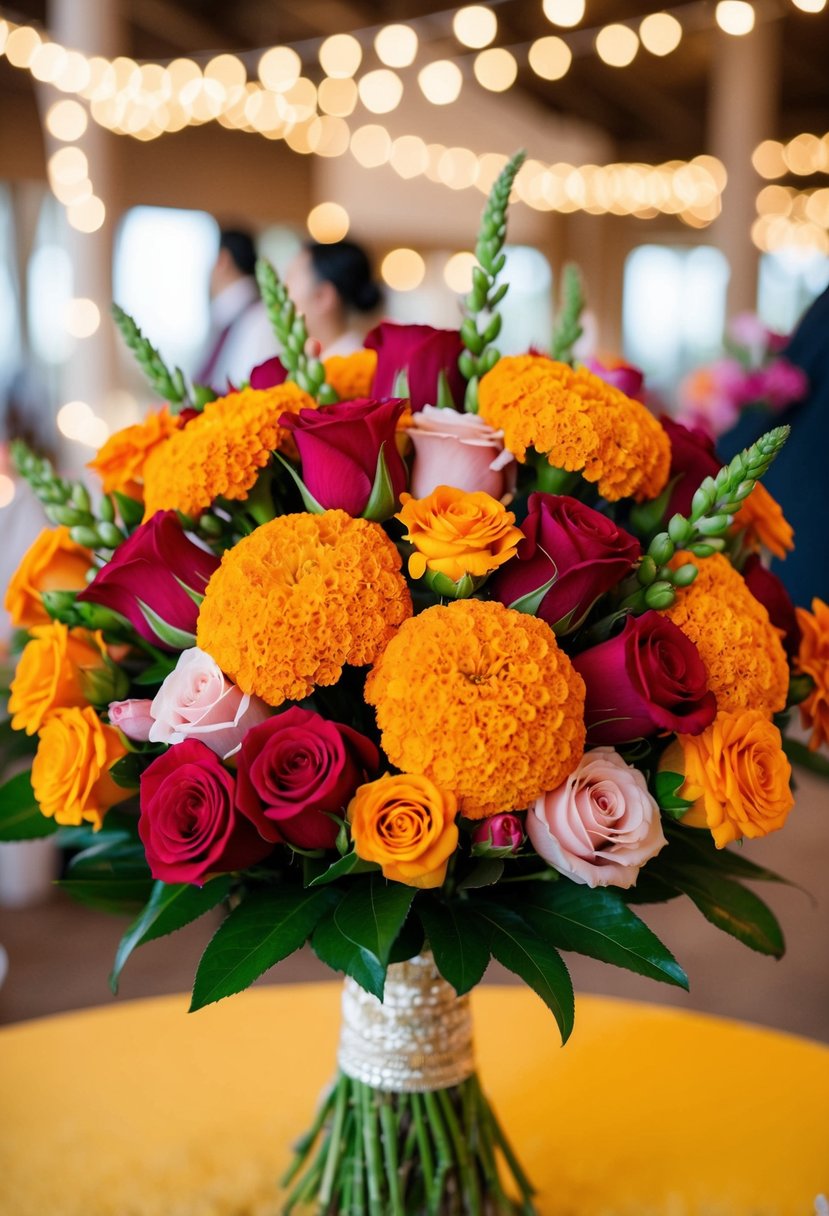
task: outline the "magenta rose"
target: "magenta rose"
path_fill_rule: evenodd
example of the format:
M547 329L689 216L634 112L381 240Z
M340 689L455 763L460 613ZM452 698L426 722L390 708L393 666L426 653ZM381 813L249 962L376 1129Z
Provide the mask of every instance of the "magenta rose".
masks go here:
M570 497L537 492L530 495L528 515L520 527L525 539L520 543L516 557L504 566L489 584L493 596L507 606L540 589L552 579L552 584L544 596L535 614L562 633L576 628L583 620L596 600L621 581L641 555L640 543L606 516Z
M671 443L671 461L669 481L676 479L665 515L668 520L676 513L689 514L694 493L707 476L715 477L723 463L717 456L713 440L702 430L685 426L664 415L659 419Z
M655 611L649 611L638 617L629 617L620 634L573 657L573 664L586 683L585 718L588 745L615 745L662 732L698 734L710 724L716 713L716 698L708 688L705 669L696 647L675 624Z
M188 740L174 746L153 761L141 776L139 832L153 877L169 883L192 883L201 886L211 874L244 869L264 859L273 849L272 841L264 841L249 820L235 808L235 779L212 751L200 741Z
M289 373L278 356L274 356L253 368L250 374L249 381L251 388L260 390L282 385L286 380Z
M783 645L790 660L797 657L801 639L801 632L794 605L781 579L764 565L758 555L752 554L745 563L741 572L752 595L767 609L771 623L783 633Z
M523 844L525 837L523 826L520 818L512 812L495 814L481 821L472 834L472 855L508 856L517 853Z
M596 358L587 358L583 365L591 372L629 397L640 401L644 401L644 374L641 369L622 360L614 360L607 364Z
M406 487L406 469L396 444L396 425L406 403L402 399L360 399L342 402L316 410L304 409L297 414L282 414L279 425L292 433L301 459L303 482L313 497L325 510L338 508L357 518L364 512L371 496L381 449L384 456L395 500Z
M371 741L348 726L324 719L316 713L295 706L248 730L238 756L237 807L255 825L261 836L271 841L283 840L302 849L328 848L334 845L339 829L331 815L341 817L356 788L376 775L379 765L379 752Z
M203 595L208 581L220 563L218 558L189 539L182 528L175 511L169 510L158 513L137 528L135 532L115 550L110 560L98 573L86 589L77 597L79 601L102 605L127 619L139 635L154 645L166 650L181 650L193 645L199 608L193 597Z
M436 405L438 400L438 384L441 371L445 375L455 407L462 408L467 383L458 368L458 359L464 348L457 330L438 329L425 325L404 325L384 321L367 335L364 346L377 352L377 365L371 392L378 398L391 396L397 391L396 384L400 371L406 372L411 409L418 411L425 405Z

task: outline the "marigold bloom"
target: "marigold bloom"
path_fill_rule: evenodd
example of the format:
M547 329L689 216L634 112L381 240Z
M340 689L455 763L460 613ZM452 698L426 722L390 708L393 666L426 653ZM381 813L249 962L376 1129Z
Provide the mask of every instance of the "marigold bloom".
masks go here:
M361 859L379 864L385 878L418 888L433 888L441 885L445 878L448 860L457 847L458 831L456 826L457 800L453 794L441 789L423 775L387 775L359 787L349 805L348 814L356 853Z
M407 562L411 578L421 578L427 569L457 582L467 574L475 578L483 577L511 559L524 535L515 525L515 515L486 492L468 492L442 484L425 498L417 499L406 493L401 495L402 508L397 516L408 530L405 537L416 549Z
M790 785L791 767L782 746L781 734L760 709L741 709L736 711L721 711L707 729L697 736L679 735L663 755L659 768L684 774L685 780L679 791L680 796L695 803L681 819L688 827L709 827L718 849L744 837L761 837L782 827L794 803Z
M641 403L632 399L584 368L575 369L542 356L525 355L502 358L479 384L479 412L484 421L504 432L506 446L523 463L530 448L547 456L549 464L570 472L581 472L587 481L597 483L599 493L610 502L630 496L639 501L656 497L667 483L671 445L662 427Z
M92 823L96 830L100 829L105 814L110 806L129 797L129 792L118 786L108 771L127 751L116 729L101 722L92 707L58 709L45 724L40 732L38 748L32 767L32 788L42 813L60 824L78 826L84 821Z
M800 673L810 676L814 682L813 690L800 706L802 724L812 731L809 747L814 751L824 742L829 743L829 605L817 597L812 600L812 613L798 606L796 612L802 635L796 667Z
M100 634L91 634L78 630L69 630L65 624L56 621L33 628L31 639L23 650L11 687L9 711L12 715L12 727L31 735L37 732L52 713L59 709L86 705L89 700L86 681L105 670L107 662L105 648Z
M324 362L327 383L333 388L341 400L350 400L370 397L372 385L377 365L377 351L366 349L360 349L348 355L330 355Z
M150 454L181 428L182 420L180 416L172 415L166 405L159 410L150 414L140 423L121 429L109 437L88 466L100 475L104 492L108 494L117 491L140 499L145 464Z
M15 628L29 628L50 623L50 618L42 602L42 593L52 591L80 591L86 587L86 576L92 565L91 552L72 541L68 528L62 526L43 530L26 552L10 581L5 596L5 607Z
M309 696L315 686L336 684L346 663L361 667L375 661L412 609L408 587L400 572L401 560L396 548L379 525L333 510L320 515L304 514L284 515L264 525L224 554L222 563L209 582L199 616L197 632L198 644L245 693L255 694L273 706Z
M779 504L759 481L742 504L734 519L734 531L742 532L744 543L753 548L763 546L779 559L784 559L787 553L794 548L793 529L786 519Z
M160 510L174 509L196 517L218 497L243 501L255 483L261 469L267 465L274 450L282 450L295 456L293 442L278 421L283 414L316 408L316 402L293 383L284 384L263 390L246 389L208 403L201 414L150 453L144 467L145 520Z
M710 689L715 693L719 710L761 709L769 718L785 706L788 692L789 670L779 633L770 622L767 610L750 592L744 580L724 556L717 554L702 560L680 552L671 562L674 567L694 561L698 568L697 577L689 587L678 590L675 604L664 612L696 645L706 670Z
M584 749L584 685L546 623L495 603L469 599L429 608L404 624L377 661L366 682L365 700L375 707L384 749L392 764L406 772L425 775L442 788L455 792L463 815L474 819L526 806L544 792L559 785L578 763Z

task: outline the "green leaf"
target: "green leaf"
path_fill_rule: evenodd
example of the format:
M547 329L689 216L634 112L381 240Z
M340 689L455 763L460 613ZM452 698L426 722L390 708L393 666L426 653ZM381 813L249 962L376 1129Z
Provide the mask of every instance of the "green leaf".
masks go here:
M445 903L432 896L428 896L418 903L418 911L439 972L455 990L459 996L469 991L480 982L489 962L490 952L487 943L487 935L474 912L459 902Z
M512 610L531 615L535 615L543 600L558 578L558 571L556 570L552 577L534 591L523 596L509 605Z
M119 831L114 840L99 837L100 842L74 857L69 865L66 878L57 883L79 902L99 909L120 914L136 914L152 895L153 880L146 862L143 846L129 839L125 840Z
M807 769L823 777L829 778L829 759L817 752L811 750L799 740L788 738L783 736L783 748L790 761Z
M482 888L498 882L504 873L504 862L502 858L489 856L484 856L479 859L467 875L458 882L457 889L464 890Z
M376 872L379 868L375 863L363 861L355 852L350 852L333 863L323 872L312 878L306 885L310 887L318 887L326 885L350 874L370 872Z
M678 830L668 827L667 834L671 850L664 858L672 866L682 863L701 865L703 859L706 866L748 881L759 881L776 882L790 886L796 886L785 878L750 861L739 852L726 848L718 849L707 829L692 829L685 827Z
M142 502L120 492L116 490L113 495L117 505L119 514L126 528L132 530L138 527L142 522L144 513L144 506Z
M157 660L141 673L133 678L133 683L140 686L161 684L168 675L175 669L178 659L178 655L173 655Z
M373 875L353 886L316 930L312 944L319 957L330 966L351 976L364 987L382 999L386 968L395 942L404 924L416 892L414 888L387 881L379 876Z
M303 480L290 462L283 457L279 452L273 453L277 459L289 473L300 493L304 505L307 511L313 514L323 514L325 510L314 497L307 488Z
M140 776L147 764L143 762L143 757L136 753L127 753L112 765L109 770L109 774L118 786L125 789L138 789L140 784Z
M318 921L337 899L333 890L310 891L292 887L274 887L253 892L226 918L206 948L197 971L190 1008L191 1012L245 989L267 970L302 946L313 931Z
M559 953L533 930L518 914L503 905L481 901L475 904L475 911L486 926L492 955L504 966L524 980L541 998L554 1014L560 1030L563 1044L570 1037L574 1022L574 994L568 970Z
M183 650L195 647L196 639L194 634L171 625L165 621L148 605L136 596L136 601L145 619L160 640L167 645Z
M0 841L5 842L19 841L49 836L57 831L58 825L55 821L42 813L33 793L30 772L21 772L0 787Z
M702 867L686 866L666 870L664 877L679 890L688 895L705 917L714 925L756 951L779 958L785 953L785 943L779 923L767 905L741 884L724 875Z
M442 409L455 409L455 403L452 394L446 370L442 367L438 374L436 400L436 407Z
M36 736L29 736L23 731L17 731L12 728L10 719L0 720L0 771L4 770L12 761L28 757L33 757L37 750L38 740ZM8 698L8 689L1 689L0 694L3 698ZM3 808L0 803L0 815Z
M379 451L374 481L368 501L362 513L362 518L378 522L382 522L391 517L394 513L397 503L397 497L389 473L384 451L386 443L382 443Z
M112 992L117 993L120 974L127 960L136 947L163 936L190 923L213 908L227 896L232 884L231 875L222 875L198 887L192 884L167 884L157 880L148 903L136 919L129 927L119 943L109 981Z
M692 806L693 802L679 796L678 791L685 783L685 775L667 771L661 771L656 773L654 780L654 792L655 798L661 810L672 818L681 819L688 809Z
M522 891L509 894L510 903L544 940L560 949L576 952L621 967L652 979L688 988L687 976L672 955L647 926L627 905L619 893L605 888L592 889L570 882L563 882L552 886L545 884L526 884Z

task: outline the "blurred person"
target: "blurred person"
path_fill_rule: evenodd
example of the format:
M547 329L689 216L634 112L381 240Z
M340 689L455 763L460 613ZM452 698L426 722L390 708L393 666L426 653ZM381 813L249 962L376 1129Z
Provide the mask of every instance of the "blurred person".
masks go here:
M193 378L197 384L210 385L218 394L224 394L230 385L236 387L247 380L252 368L276 354L278 347L255 281L256 249L251 233L238 229L221 229L218 254L210 275L211 317L211 330L203 361Z
M364 334L359 320L361 316L368 318L382 302L382 291L374 279L369 257L360 245L346 240L326 244L307 242L289 265L285 275L285 284L296 307L304 315L310 338L319 344L321 357L350 354L362 347Z
M718 441L718 452L727 461L772 426L790 424L792 429L789 439L763 479L763 483L780 504L795 533L795 550L782 561L775 559L771 565L796 604L809 608L815 595L829 603L829 563L827 559L826 520L829 513L829 482L826 465L829 452L829 287L807 310L782 353L789 362L802 369L810 383L804 397L771 418L746 412L732 431Z

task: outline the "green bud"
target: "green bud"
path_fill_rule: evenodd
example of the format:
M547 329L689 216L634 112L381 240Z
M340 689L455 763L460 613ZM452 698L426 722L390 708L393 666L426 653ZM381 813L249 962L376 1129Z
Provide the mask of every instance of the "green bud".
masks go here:
M501 330L502 324L502 320L500 314L494 313L485 330L483 336L486 343L492 343L498 336Z
M697 490L693 496L690 514L692 518L698 518L706 514L714 505L716 494L716 489L711 479L705 479L712 482L708 485L704 482Z
M656 577L657 567L653 557L645 554L636 572L638 581L643 586L648 586L653 583Z
M655 610L662 610L668 608L674 603L675 595L673 587L667 581L657 581L647 588L644 593L645 602L648 608Z
M474 578L467 574L457 581L451 580L447 575L433 571L427 570L423 576L426 584L436 595L452 600L469 598L483 582L485 578Z
M679 548L687 544L693 534L693 527L690 523L683 515L675 514L668 523L668 531L671 538Z
M672 572L672 582L675 587L687 587L694 581L698 573L698 568L692 563L687 563Z
M91 549L96 549L99 545L99 539L97 531L93 528L84 525L72 527L70 530L71 539L81 546Z
M317 395L317 399L321 405L330 405L338 402L339 398L333 387L326 383L321 385Z
M99 508L99 516L102 521L110 524L114 523L115 517L115 511L113 502L110 497L105 495L102 499Z
M477 371L477 363L467 350L461 352L458 361L458 366L463 376L468 380L475 376Z
M668 563L674 555L675 550L675 546L673 541L668 533L662 532L657 535L651 542L648 551L654 562L660 565Z
M479 355L483 352L485 345L485 340L483 336L478 333L475 323L472 318L465 318L460 327L460 336L466 348L474 354Z
M129 679L125 672L115 664L108 661L102 668L82 668L80 674L83 694L92 705L101 708L113 701L121 700L126 697L129 690Z
M89 494L85 487L82 483L78 482L73 487L71 495L71 501L73 506L77 508L82 512L89 513L91 508L91 502Z
M481 358L480 365L480 375L484 375L494 367L498 362L500 358L500 352L494 347L489 347L484 352Z
M712 516L706 517L698 521L697 526L699 533L706 537L719 535L726 531L732 521L732 516L725 514L717 514Z
M714 554L717 550L709 543L696 543L689 546L689 551L693 556L701 558L707 558Z
M57 523L67 527L88 526L92 523L93 518L89 511L65 505L63 506L51 506L48 511L49 516Z
M124 536L120 529L113 523L105 521L101 521L98 525L97 532L101 542L106 548L114 549L124 541Z
M206 513L201 516L198 528L199 532L206 537L217 537L222 534L223 526L221 520L210 514Z

